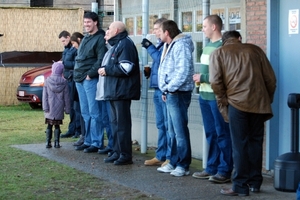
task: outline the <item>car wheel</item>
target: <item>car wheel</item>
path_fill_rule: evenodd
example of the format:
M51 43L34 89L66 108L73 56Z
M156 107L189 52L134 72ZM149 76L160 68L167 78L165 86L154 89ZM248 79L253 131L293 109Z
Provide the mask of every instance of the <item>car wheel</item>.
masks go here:
M33 109L41 109L42 107L41 103L29 103L30 107Z

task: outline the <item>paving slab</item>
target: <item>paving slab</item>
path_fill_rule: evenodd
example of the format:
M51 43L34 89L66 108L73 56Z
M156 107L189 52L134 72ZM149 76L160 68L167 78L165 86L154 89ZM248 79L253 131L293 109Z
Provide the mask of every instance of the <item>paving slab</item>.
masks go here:
M95 153L84 153L81 151L75 151L71 142L61 142L62 147L58 149L54 148L46 149L44 143L38 144L12 145L14 147L29 152L33 153L46 158L69 166L73 168L90 174L103 180L106 180L112 183L121 185L138 190L150 196L156 197L169 200L188 200L197 199L210 200L233 199L238 199L243 198L251 200L292 200L296 199L296 193L292 192L287 192L277 191L273 186L273 177L265 175L263 184L260 193L252 193L247 197L228 197L220 194L220 190L223 188L230 188L232 183L220 184L216 184L212 183L207 180L201 180L193 178L191 174L197 170L197 169L190 168L191 175L183 177L174 177L167 173L161 173L157 172L157 167L153 166L144 166L144 160L149 159L146 154L143 154L138 151L133 152L134 156L133 158L134 164L123 166L116 166L110 163L104 163L103 159L108 156Z

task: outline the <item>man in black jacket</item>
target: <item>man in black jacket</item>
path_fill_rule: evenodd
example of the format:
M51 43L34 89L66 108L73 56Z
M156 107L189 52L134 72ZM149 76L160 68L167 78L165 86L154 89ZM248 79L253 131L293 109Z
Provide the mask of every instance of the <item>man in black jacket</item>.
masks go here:
M77 150L83 150L85 153L98 152L98 149L104 148L103 139L103 133L100 132L101 128L101 115L99 102L95 100L98 78L99 76L97 72L99 67L101 66L102 60L107 50L104 38L105 32L98 28L99 23L97 14L93 12L88 12L84 14L84 27L87 33L87 34L83 39L78 49L77 55L75 59L74 78L78 92L80 103L81 113L85 123L85 137L84 144L75 148Z
M113 151L108 158L103 160L107 163L113 163L116 165L121 165L132 164L132 152L131 129L132 124L130 106L131 108L131 100L140 100L140 74L138 54L137 50L132 40L128 36L124 23L115 20L109 27L106 33L106 38L109 44L112 48L105 56L105 57L109 56L105 66L101 66L98 72L100 75L105 77L103 87L103 100L108 100L111 108L111 116L110 120L114 144Z

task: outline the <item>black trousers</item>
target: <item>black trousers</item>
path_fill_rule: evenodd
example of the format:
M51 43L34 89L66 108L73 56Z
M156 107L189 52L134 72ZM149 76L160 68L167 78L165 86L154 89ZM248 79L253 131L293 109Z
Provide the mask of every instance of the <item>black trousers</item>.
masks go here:
M264 127L265 115L263 114L250 113L241 111L229 105L228 109L229 119L229 123L232 143L233 153L234 173L232 178L233 182L233 190L238 193L245 194L249 194L249 187L260 188L263 180L262 173L262 162L264 131Z
M72 133L70 134L75 134L75 133L79 135L82 134L81 127L80 117L81 117L79 100L76 99L79 99L75 97L77 92L76 85L75 87L75 83L73 80L68 82L69 91L70 103L70 112L69 117L70 115L70 120L68 128L68 132Z
M111 110L111 115L110 122L112 131L113 141L113 149L117 154L121 156L121 155L127 158L132 158L132 134L131 136L132 124L131 113L130 109L131 105L131 100L118 100L116 101L109 101L110 106Z

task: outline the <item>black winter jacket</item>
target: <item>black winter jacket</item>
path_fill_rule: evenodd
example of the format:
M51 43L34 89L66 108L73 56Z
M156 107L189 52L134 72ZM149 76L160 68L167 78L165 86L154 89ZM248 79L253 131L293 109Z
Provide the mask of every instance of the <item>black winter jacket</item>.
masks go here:
M138 54L137 50L132 40L128 36L127 31L123 31L125 32L120 33L108 41L112 48L112 53L105 67L106 74L104 84L104 100L140 100L140 92L141 88L140 75L139 61Z
M103 30L99 29L95 34L91 35L87 35L85 36L80 44L75 60L74 77L74 81L77 82L82 82L86 77L88 74L91 79L96 78L98 79L98 69L100 68L102 61L103 57L105 54L107 50L105 43L105 38L104 40L105 33Z

